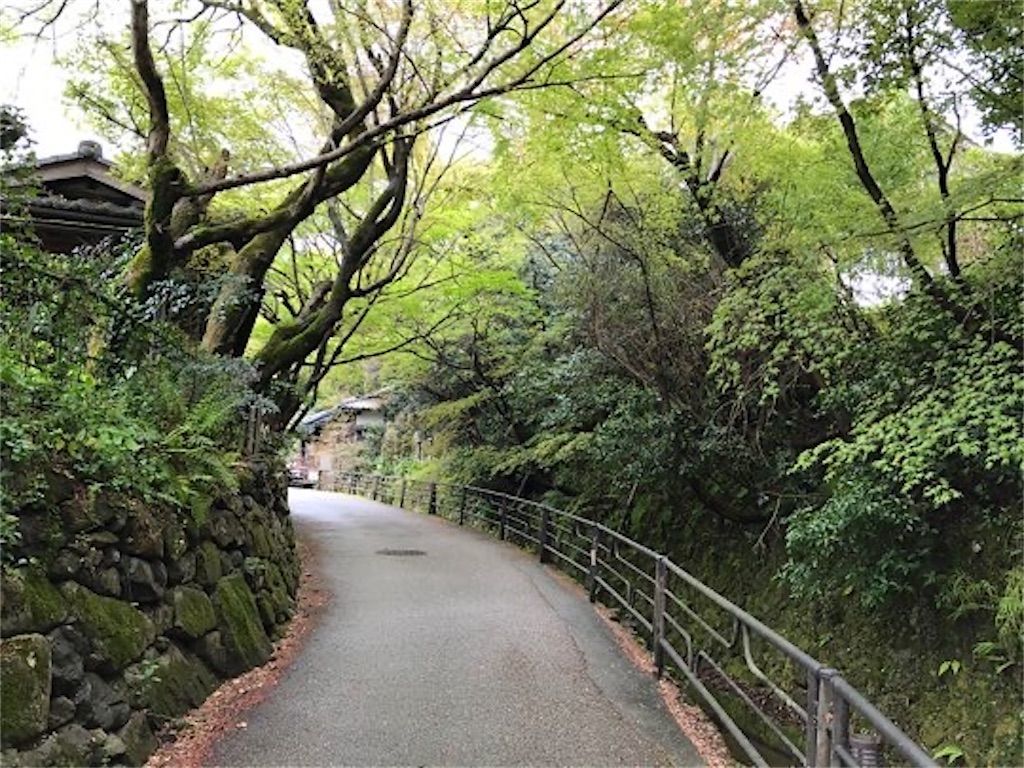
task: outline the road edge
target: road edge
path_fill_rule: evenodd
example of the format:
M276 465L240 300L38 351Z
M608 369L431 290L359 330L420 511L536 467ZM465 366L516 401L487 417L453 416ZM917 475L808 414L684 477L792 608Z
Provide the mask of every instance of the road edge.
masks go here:
M232 729L246 728L246 723L241 716L266 698L298 656L333 596L325 586L320 574L318 553L312 538L297 531L297 549L302 568L297 595L297 607L285 633L274 645L274 650L268 662L222 684L198 707L185 715L173 730L168 729L157 735L165 742L146 760L145 768L200 768L221 736Z

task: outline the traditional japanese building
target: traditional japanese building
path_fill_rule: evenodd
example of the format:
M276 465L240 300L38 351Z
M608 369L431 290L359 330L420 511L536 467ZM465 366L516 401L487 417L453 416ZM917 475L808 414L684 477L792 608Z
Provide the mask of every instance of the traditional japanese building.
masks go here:
M32 222L34 231L44 249L56 253L69 253L79 246L95 244L109 237L118 238L142 226L147 193L143 189L118 179L111 173L112 163L103 157L101 145L93 141L82 141L74 153L43 158L37 161L34 183L38 186L39 194L27 202L25 211ZM3 210L4 224L23 217L26 213Z

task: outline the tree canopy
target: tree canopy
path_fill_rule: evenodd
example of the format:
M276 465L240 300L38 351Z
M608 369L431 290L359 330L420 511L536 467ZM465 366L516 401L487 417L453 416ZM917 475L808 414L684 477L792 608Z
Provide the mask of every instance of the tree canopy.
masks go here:
M66 96L119 147L118 172L149 190L144 232L112 278L108 301L150 307L196 354L252 364L253 390L280 431L341 395L388 386L396 417L367 460L380 470L407 470L495 487L578 507L668 549L711 540L782 553L767 579L804 602L850 594L860 610L894 616L925 593L943 622L983 619L964 631L1020 664L1021 596L1022 339L1022 24L1015 4L958 0L506 0L502 2L411 0L133 0L123 25L94 24L64 59L70 71ZM91 7L50 1L16 24L34 32ZM979 734L968 746L981 762L1006 756ZM120 344L112 321L91 330L92 345ZM431 439L425 460L415 461L408 447L416 430Z

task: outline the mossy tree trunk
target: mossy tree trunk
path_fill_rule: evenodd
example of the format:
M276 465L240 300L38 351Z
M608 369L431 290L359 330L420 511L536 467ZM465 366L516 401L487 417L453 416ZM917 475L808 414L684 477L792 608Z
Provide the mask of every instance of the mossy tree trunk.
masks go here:
M338 355L325 353L352 299L371 298L404 274L411 256L412 230L422 213L434 152L426 168L417 167L418 183L410 194L410 165L414 142L447 113L482 99L532 87L598 23L623 1L608 0L588 17L560 23L562 3L525 11L513 3L495 18L488 15L488 33L474 51L453 47L444 29L426 19L410 40L414 13L412 0L398 0L389 19L355 19L341 12L332 25L320 22L305 3L234 4L228 9L275 44L303 55L314 92L332 121L317 156L247 174L228 176L228 151L200 178L189 179L175 160L171 118L163 81L151 51L148 0L132 0L131 35L134 67L149 110L147 156L150 199L146 207L144 244L127 270L126 284L137 299L158 301L161 282L179 276L214 289L182 327L205 351L226 356L251 355L260 368L260 386L281 402L280 425L288 422ZM328 286L289 320L278 321L262 349L248 350L254 326L264 302L265 279L283 248L301 237L297 232L320 208L363 183L369 202L361 212L346 205L347 223L337 239L343 244L337 268ZM209 215L210 202L223 190L293 178L296 184L269 210L224 221ZM425 49L452 55L451 62L416 60ZM540 35L557 35L536 56L528 57ZM401 230L382 257L381 239L397 225ZM223 13L225 4L201 0L206 12ZM520 23L529 24L529 34L512 34ZM205 253L217 254L212 269ZM307 362L311 354L316 361L311 374ZM382 190L377 170L386 176Z

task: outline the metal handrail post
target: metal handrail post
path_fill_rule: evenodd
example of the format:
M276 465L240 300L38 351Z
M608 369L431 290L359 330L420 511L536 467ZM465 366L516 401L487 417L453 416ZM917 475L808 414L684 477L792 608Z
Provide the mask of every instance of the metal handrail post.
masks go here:
M502 501L499 508L499 537L503 542L506 538L507 514L507 501Z
M401 479L400 492L398 505L400 508L404 508L405 500L406 497L407 481L404 475Z
M466 504L467 500L467 489L463 486L461 493L459 511L458 523L460 526L464 525Z
M816 728L817 732L815 756L815 766L826 766L831 764L832 746L830 725L832 718L832 708L834 692L831 679L838 674L837 670L829 668L820 670L818 680L818 691L816 717Z
M437 488L436 483L432 482L430 484L430 493L428 507L428 514L433 515L437 515Z
M831 738L830 765L841 765L843 761L838 753L839 749L849 751L850 746L849 737L849 724L850 716L848 704L841 695L836 695L833 687L834 708L831 732Z
M817 719L818 693L819 683L817 670L808 668L807 673L807 680L806 684L807 694L805 733L805 763L808 768L814 768L818 765L816 760L817 748Z
M656 561L653 602L652 629L652 647L657 677L660 678L664 674L665 660L664 646L665 632L665 611L668 570L665 557L660 555Z
M597 523L593 523L591 530L591 537L590 560L587 578L588 594L590 602L596 602L597 592L598 586L597 582L598 564L598 549L600 530Z
M541 517L539 534L538 538L539 544L539 559L542 564L547 561L548 531L549 525L549 510L543 507Z

